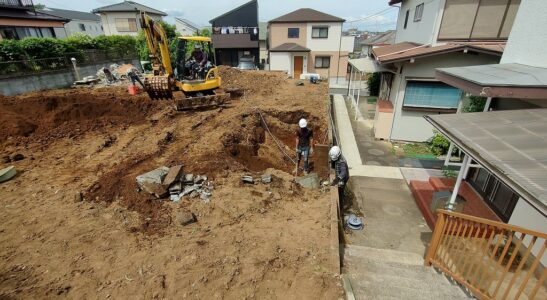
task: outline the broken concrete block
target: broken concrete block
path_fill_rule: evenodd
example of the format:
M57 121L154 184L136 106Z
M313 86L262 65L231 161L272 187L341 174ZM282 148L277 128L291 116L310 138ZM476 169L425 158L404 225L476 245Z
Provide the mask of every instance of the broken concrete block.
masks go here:
M194 178L194 183L197 184L201 184L205 181L207 180L207 176L203 175L199 175Z
M192 182L193 184L194 176L193 174L185 174L184 181L185 182L189 182L187 183Z
M207 191L202 191L200 197L203 200L208 201L212 194L211 192Z
M73 203L77 203L83 201L83 196L81 192L77 192L74 197L73 201L75 202Z
M180 194L182 191L182 183L179 181L174 183L169 186L169 193L172 195L176 194Z
M263 175L262 175L261 179L262 183L268 184L266 183L271 183L272 179L272 178L271 174L265 174Z
M163 185L166 186L171 186L174 182L179 181L181 177L183 174L183 165L178 165L170 168L168 173L164 179L163 181Z
M177 213L175 218L177 223L183 226L184 226L188 225L197 221L194 214L188 211L182 211L178 213Z
M199 196L200 194L200 192L198 190L194 190L190 193L189 197L191 198L195 198Z
M0 170L0 182L2 182L7 181L13 178L17 173L17 172L14 166L11 166Z
M197 188L198 190L198 186L186 186L183 191L181 195L184 196L190 194L196 190Z
M248 175L243 175L241 178L244 183L247 183L254 184L254 180L252 176Z
M300 184L302 187L310 189L315 189L319 188L320 184L320 180L318 174L316 173L312 173L296 178L296 183Z
M168 194L168 188L162 184L165 178L169 171L169 167L162 166L162 167L141 175L137 176L136 179L138 186L143 190L153 195L154 195L158 198L162 198Z
M177 194L171 194L170 196L170 200L174 202L176 202L181 201L179 200L183 197L181 195Z

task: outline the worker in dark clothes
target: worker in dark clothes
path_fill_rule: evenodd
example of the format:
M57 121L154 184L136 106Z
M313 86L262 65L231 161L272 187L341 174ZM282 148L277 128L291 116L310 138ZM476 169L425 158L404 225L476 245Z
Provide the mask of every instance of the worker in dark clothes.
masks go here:
M331 182L331 186L338 186L339 195L342 196L347 183L349 179L349 170L348 165L346 161L341 152L341 149L337 146L333 146L329 151L329 157L331 162L331 166L335 171L335 179Z
M144 89L144 85L140 79L140 78L138 75L138 70L134 67L130 67L126 74L127 76L131 81L133 85L137 85L136 84L137 81Z
M298 172L299 164L302 157L304 158L304 173L308 175L309 169L309 156L313 151L313 133L312 129L307 127L307 122L304 118L299 121L299 127L296 131L296 141L297 163L295 174L299 173Z

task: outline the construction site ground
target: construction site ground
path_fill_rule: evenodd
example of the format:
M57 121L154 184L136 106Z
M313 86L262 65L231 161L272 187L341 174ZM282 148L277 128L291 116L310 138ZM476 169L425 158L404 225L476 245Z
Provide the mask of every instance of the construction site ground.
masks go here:
M330 271L329 244L330 236L329 193L321 190L306 190L292 183L294 165L280 150L268 130L284 144L284 151L294 158L294 132L300 118L307 118L318 142L325 142L327 129L327 84L298 86L283 73L238 70L222 66L223 89L238 88L245 91L245 96L233 100L225 107L199 111L174 112L172 100L151 101L145 93L130 97L125 86L95 88L91 87L44 91L13 97L0 97L0 168L14 165L18 172L16 177L0 185L0 298L145 299L336 299L344 297L339 278ZM179 202L158 199L136 188L135 177L161 166L172 166L183 163L185 173L208 175L215 185L209 204L199 198L184 198ZM271 173L274 180L268 184L245 184L239 179L244 174L259 175ZM196 215L197 222L183 227L177 217L186 211ZM315 166L326 165L326 157L311 157ZM262 112L269 128L264 125L256 111L257 106ZM325 171L319 176L326 179Z

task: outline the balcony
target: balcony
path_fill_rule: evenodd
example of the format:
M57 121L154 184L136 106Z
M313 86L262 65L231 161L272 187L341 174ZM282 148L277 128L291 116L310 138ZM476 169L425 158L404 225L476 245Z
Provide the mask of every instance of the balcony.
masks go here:
M11 8L27 9L31 9L33 8L33 4L32 0L0 0L0 7Z

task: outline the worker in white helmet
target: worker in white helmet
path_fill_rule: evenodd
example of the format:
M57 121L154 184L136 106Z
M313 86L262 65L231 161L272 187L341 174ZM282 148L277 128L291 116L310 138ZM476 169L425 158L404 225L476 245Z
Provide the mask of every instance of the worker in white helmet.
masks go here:
M330 185L334 186L338 186L340 191L344 189L349 179L349 171L348 165L346 161L341 152L341 149L337 146L333 146L329 151L329 157L331 162L331 166L335 171L335 178Z
M309 157L310 153L313 153L313 130L307 127L307 120L303 118L299 122L299 127L296 131L296 141L297 163L295 173L298 173L299 164L302 156L304 159L304 173L308 175L309 169Z

